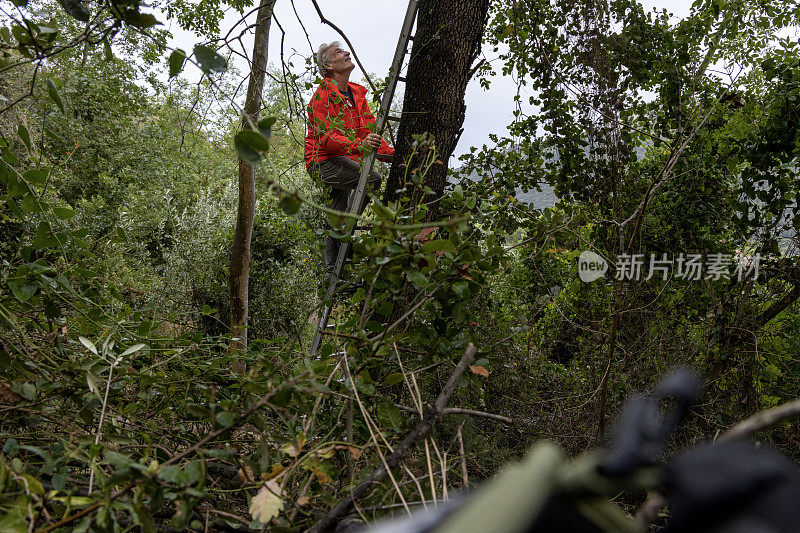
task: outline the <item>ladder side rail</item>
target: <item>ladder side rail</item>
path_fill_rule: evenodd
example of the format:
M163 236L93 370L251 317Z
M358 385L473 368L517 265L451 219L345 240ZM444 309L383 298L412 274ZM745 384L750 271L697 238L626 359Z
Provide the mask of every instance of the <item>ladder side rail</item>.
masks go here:
M416 17L418 0L410 0L392 63L392 69L386 89L383 93L376 123L376 132L382 133L386 125L401 69L403 60L405 56L414 22ZM363 204L368 178L372 171L376 154L374 150L365 160L359 182L351 203L351 212L356 213L360 211Z
M388 84L383 94L376 123L376 132L382 132L385 127L405 54L407 49L416 15L418 0L410 0L393 60ZM331 282L324 301L329 301L323 309L310 349L310 355L314 356L320 347L322 334L327 325L332 307L332 299L336 292L350 246L350 242L343 242L340 246ZM372 171L377 153L373 150L364 161L358 185L352 198L350 206L350 213L358 213L363 205L368 178ZM349 226L345 234L349 237L354 230Z

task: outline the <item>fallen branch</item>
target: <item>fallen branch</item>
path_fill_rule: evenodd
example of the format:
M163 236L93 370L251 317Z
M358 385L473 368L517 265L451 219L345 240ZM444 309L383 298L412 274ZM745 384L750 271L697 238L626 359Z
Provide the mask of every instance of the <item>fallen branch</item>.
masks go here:
M504 416L486 412L461 408L445 408L442 413L442 415L453 415L460 414L491 419L503 422L509 424L514 424L513 419ZM395 404L396 407L401 410L418 414L418 410L412 407L399 404Z
M723 442L748 437L759 431L763 430L784 420L800 415L800 398L793 401L771 409L757 413L732 427L720 436L717 442Z
M386 464L389 469L397 467L408 452L417 441L426 436L437 422L441 419L447 402L453 393L458 382L477 352L476 348L470 343L464 354L434 403L427 411L420 423L412 430L396 448L394 452L386 458ZM375 486L383 480L388 474L387 468L382 465L373 471L369 478L357 487L328 513L322 520L308 531L315 533L324 532L333 530L339 521L351 513L356 503L370 494Z

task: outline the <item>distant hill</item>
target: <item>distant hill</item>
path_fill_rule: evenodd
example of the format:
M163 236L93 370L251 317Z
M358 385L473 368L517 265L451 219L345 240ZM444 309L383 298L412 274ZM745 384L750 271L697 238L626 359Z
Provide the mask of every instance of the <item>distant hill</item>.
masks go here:
M527 192L523 192L521 188L517 188L515 197L519 202L530 205L535 209L544 209L554 206L559 198L555 195L553 187L545 183L541 183L541 191L531 190ZM479 176L474 172L463 177L473 182L478 180ZM454 184L458 182L450 177L450 183Z

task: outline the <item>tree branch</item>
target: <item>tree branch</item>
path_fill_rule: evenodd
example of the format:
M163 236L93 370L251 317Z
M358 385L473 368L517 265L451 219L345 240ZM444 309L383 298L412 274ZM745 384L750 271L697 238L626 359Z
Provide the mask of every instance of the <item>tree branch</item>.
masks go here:
M720 436L717 442L723 442L748 437L759 431L763 430L782 421L796 416L800 416L800 399L798 399L774 408L757 413L732 427Z
M513 419L504 416L486 412L461 408L445 408L442 413L442 415L455 415L460 414L491 419L507 423L508 424L513 424ZM417 409L411 407L398 404L394 405L401 410L414 413L418 413Z
M773 304L767 309L759 315L756 321L759 327L763 327L784 310L795 302L800 296L800 283L795 282L793 288L778 301Z
M477 352L476 348L470 343L461 359L434 403L428 410L421 421L404 439L386 459L386 463L389 469L398 466L407 453L418 440L426 436L443 415L447 401L453 393L458 382ZM371 493L374 487L386 477L388 473L387 469L382 465L373 471L369 478L357 487L328 513L319 523L309 530L312 533L319 533L333 530L340 520L349 514L356 503Z

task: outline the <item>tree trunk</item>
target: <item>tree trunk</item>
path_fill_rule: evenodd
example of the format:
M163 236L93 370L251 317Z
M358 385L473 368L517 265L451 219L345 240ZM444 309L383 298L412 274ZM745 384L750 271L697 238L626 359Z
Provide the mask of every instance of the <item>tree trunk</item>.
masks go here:
M426 132L434 136L437 158L443 164L433 164L423 183L434 191L435 199L442 195L446 182L448 163L460 135L466 109L464 97L472 65L479 51L483 31L487 18L490 0L441 0L437 2L420 2L415 36L408 68L402 118L399 128L395 155L388 181L386 201L394 201L402 195L397 190L404 187L405 165L412 152L412 135ZM411 168L418 166L420 158L415 156L411 162ZM430 211L429 218L435 215Z
M251 241L255 211L255 170L253 166L239 158L239 200L236 225L230 262L230 326L233 339L230 346L231 350L242 350L247 347L248 303L248 291L251 256ZM257 123L262 101L262 94L268 54L269 33L273 9L276 0L261 0L257 15L251 71L243 116L242 129L251 129L251 123Z

